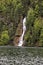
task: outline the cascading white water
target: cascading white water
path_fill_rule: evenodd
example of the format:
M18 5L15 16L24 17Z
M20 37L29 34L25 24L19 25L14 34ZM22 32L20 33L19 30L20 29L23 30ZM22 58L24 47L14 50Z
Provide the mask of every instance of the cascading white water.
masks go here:
M26 20L26 16L23 20L23 32L19 40L18 46L22 46L24 41L23 40L24 35L26 30L26 24L25 26Z

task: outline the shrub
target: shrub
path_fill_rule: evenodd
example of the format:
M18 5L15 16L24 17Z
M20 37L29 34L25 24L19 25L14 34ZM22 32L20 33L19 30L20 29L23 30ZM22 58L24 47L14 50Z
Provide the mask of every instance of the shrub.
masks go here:
M9 38L8 31L3 31L1 35L0 44L1 45L3 45L8 44Z

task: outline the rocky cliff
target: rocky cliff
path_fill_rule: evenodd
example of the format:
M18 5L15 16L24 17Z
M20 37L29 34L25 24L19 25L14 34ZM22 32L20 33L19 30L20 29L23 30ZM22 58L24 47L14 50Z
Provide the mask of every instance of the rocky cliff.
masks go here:
M19 23L17 28L16 31L13 42L14 45L17 46L19 41L19 39L22 34L22 23L23 17L21 15L20 22L21 23Z

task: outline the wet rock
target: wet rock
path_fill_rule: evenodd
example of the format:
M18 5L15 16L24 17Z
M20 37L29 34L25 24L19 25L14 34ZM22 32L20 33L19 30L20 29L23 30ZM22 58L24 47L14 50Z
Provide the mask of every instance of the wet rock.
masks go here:
M19 39L22 34L23 28L22 30L23 25L22 22L22 18L21 16L20 23L18 25L14 38L14 41L13 42L15 46L17 46L19 41Z

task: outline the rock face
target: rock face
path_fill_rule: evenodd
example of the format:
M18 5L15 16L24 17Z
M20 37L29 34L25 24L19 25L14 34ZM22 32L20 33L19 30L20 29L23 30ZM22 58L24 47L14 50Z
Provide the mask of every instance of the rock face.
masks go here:
M16 46L18 45L19 39L22 34L22 30L23 24L22 23L23 17L20 18L20 24L19 22L15 35L13 43L15 47Z

